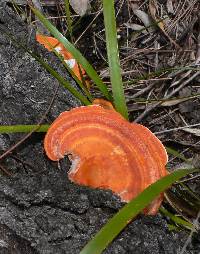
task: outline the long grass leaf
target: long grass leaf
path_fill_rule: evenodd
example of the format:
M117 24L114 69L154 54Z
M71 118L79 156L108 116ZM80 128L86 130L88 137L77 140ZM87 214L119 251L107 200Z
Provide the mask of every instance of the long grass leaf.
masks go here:
M72 30L72 23L70 9L70 5L69 0L64 0L65 7L65 11L67 20L67 25L70 36L71 42L73 41Z
M107 223L82 250L79 254L100 254L111 242L126 226L136 215L140 212L152 201L162 192L164 191L171 185L176 181L188 174L198 170L191 169L193 170L182 169L182 170L174 172L164 177L148 187L140 194L134 199L123 207L119 212L110 219Z
M93 100L93 98L86 86L86 84L83 84L78 78L73 71L66 63L61 55L54 49L51 50L54 52L54 53L59 59L67 70L71 75L76 82L82 90L83 92L87 97L90 101L91 103Z
M105 26L106 38L107 52L109 65L111 80L114 103L116 110L120 113L127 119L128 119L128 112L126 104L123 86L121 72L118 47L117 38L116 24L115 17L114 4L114 0L103 0L103 6L104 22Z
M97 73L94 69L89 63L86 59L74 46L74 45L67 40L48 19L47 19L36 9L32 7L31 8L34 13L43 24L48 30L59 42L63 44L66 49L72 54L79 64L83 65L82 66L85 70L90 78L92 79L99 89L108 100L112 100L112 98L107 88L107 87L102 81Z
M57 72L48 64L40 58L36 56L36 55L32 53L32 55L47 71L58 80L59 83L67 89L67 90L84 104L86 105L90 105L91 103L85 96L80 93L65 79Z
M176 222L176 224L191 230L191 228L192 230L194 226L191 222L184 220L186 219L182 219L182 218L175 215L171 213L163 207L162 207L159 209L161 213L162 213L167 217L169 217L175 224Z
M184 155L180 153L176 150L170 147L165 147L167 152L168 153L174 156L175 157L179 158L188 163L188 164L192 164L191 161L188 160Z
M37 130L34 132L47 132L47 131L49 127L49 125L47 124L43 125L39 125L41 126L37 125L8 125L10 126L4 125L0 125L0 133L24 133L33 131L35 129Z

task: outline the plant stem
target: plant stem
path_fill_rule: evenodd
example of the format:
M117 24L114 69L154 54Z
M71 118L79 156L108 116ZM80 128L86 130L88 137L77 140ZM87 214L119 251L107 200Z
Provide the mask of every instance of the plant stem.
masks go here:
M109 65L111 80L112 88L114 103L116 110L120 113L127 119L128 119L128 112L126 104L123 86L121 72L118 47L117 36L116 23L114 5L114 0L103 0L103 6L104 22L105 26L106 38L107 52Z

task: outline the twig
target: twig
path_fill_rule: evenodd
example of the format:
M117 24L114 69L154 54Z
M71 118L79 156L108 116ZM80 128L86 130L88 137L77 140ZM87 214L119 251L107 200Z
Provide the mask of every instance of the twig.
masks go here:
M194 225L185 243L181 251L177 253L180 254L184 254L186 250L187 247L191 241L193 235L196 230L194 229L198 228L198 223L199 225L198 221L200 217L200 211L199 211L195 220L193 224L194 224Z
M131 98L131 100L136 98L142 95L147 92L156 85L156 82L154 82L150 84L146 87L140 90L134 94L129 97L130 100Z
M185 179L178 182L181 183L182 183L190 181L200 177L200 174L196 175L187 179Z
M13 176L11 175L13 174L4 167L0 164L0 169L9 176Z
M190 128L193 127L200 126L200 123L196 123L198 124L184 126L170 129L158 132L153 133L157 135L157 134L161 134L166 133L173 131L180 130L184 129L183 130L186 128Z
M178 87L172 91L172 92L165 96L165 99L169 99L170 98L176 93L184 87L189 83L195 78L199 75L200 75L200 71L198 71L195 73L189 78ZM159 102L154 104L146 108L144 112L138 117L133 121L135 122L140 122L147 114L153 110L163 102Z
M197 41L197 49L196 62L194 63L199 64L200 62L200 30L199 33ZM200 16L199 18L199 23L200 21Z
M168 99L173 96L173 95L179 91L185 86L189 83L195 78L199 75L200 75L200 71L198 71L195 73L189 78L178 87L175 89L164 98ZM191 72L190 70L189 72Z
M145 109L145 111L139 116L134 120L135 123L140 122L145 116L159 105L161 104L161 102L157 102L159 103L156 103L152 105L151 105Z
M75 46L77 43L82 37L91 26L93 23L102 12L103 10L102 8L93 19L87 27L81 34L74 43Z

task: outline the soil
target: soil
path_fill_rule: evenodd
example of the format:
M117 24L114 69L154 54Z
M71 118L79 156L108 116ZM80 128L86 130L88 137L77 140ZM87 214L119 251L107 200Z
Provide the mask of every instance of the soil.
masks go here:
M63 254L78 253L91 238L123 205L116 196L109 191L95 190L78 186L70 182L67 177L67 172L70 163L64 158L60 166L48 160L44 153L43 144L44 134L35 133L12 153L1 162L1 166L6 167L12 174L11 178L3 173L0 177L0 254ZM57 81L49 74L27 53L17 47L4 33L0 33L0 125L25 124L34 124L38 122L48 107L57 85ZM184 230L178 232L169 230L166 219L159 214L155 216L140 216L128 225L125 229L109 246L104 253L136 253L173 254L181 250L188 237L188 232ZM75 86L74 82L60 66L54 56L35 44L35 32L25 25L12 9L4 1L0 1L0 26L10 30L17 40L32 48L46 59ZM47 123L52 122L61 112L80 105L65 89L60 86L53 105L46 118ZM24 134L0 134L0 149L1 153L22 138ZM200 246L199 235L197 232L185 253L200 253Z

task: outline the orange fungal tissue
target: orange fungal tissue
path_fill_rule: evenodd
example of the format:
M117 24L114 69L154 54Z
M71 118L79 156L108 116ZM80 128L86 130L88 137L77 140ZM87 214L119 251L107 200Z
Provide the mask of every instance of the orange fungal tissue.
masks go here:
M111 190L120 197L122 201L128 202L139 194L147 187L159 179L167 174L166 166L167 160L167 154L165 148L157 137L147 128L139 124L127 122L119 113L104 106L99 105L101 101L97 101L96 105L78 107L60 114L50 127L45 137L44 146L47 156L54 161L58 161L66 155L70 155L69 159L73 162L68 175L70 180L78 184L96 188L107 189ZM155 214L160 206L163 198L162 193L144 210L145 214Z
M62 43L60 43L57 39L53 37L40 34L36 34L36 41L45 47L48 51L52 51L54 50L63 57L64 61L73 72L77 78L81 81L82 81L82 76L84 76L86 74L84 69L79 65L78 64L72 54L64 47ZM86 86L89 87L89 83L86 79Z

